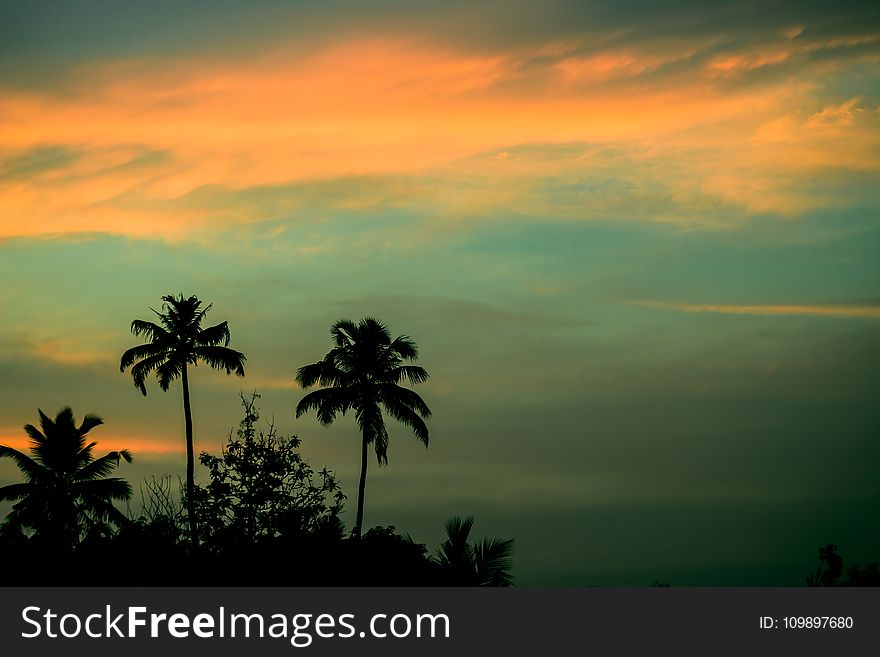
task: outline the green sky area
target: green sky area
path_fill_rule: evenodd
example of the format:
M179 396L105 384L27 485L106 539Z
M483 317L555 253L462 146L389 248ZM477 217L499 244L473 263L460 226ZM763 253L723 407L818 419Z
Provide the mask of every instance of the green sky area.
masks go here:
M229 321L233 347L247 354L247 376L241 380L201 367L191 376L196 448L217 452L241 417L238 392L259 391L262 411L285 434L298 434L311 466L335 469L348 496L345 520L354 523L360 437L350 416L325 429L312 416L294 419L296 369L326 354L332 321L373 315L416 340L431 381L417 388L433 411L428 450L390 419L389 467L379 469L371 454L365 505L365 525L391 525L434 548L450 515L476 515L475 535L515 538L514 575L521 586L646 585L803 585L823 544L837 543L846 564L880 560L880 239L878 173L880 18L874 3L777 3L765 11L748 3L722 3L700 14L701 2L636 3L636 10L614 3L552 2L553 9L507 11L498 3L381 2L369 13L358 3L299 3L295 22L289 2L133 2L127 10L107 13L108 2L61 3L56 15L35 10L39 3L9 3L0 32L0 89L69 95L76 65L114 58L239 57L263 41L300 38L299 46L358 31L420 34L457 52L480 53L566 41L587 33L596 48L665 47L716 34L705 52L650 70L635 83L652 90L680 82L715 58L763 45L792 25L805 24L804 38L833 44L723 82L733 90L792 86L790 125L817 127L816 149L828 148L829 165L759 159L729 117L651 141L505 143L438 166L333 176L250 186L202 185L172 198L149 198L146 182L103 202L103 209L201 218L199 231L145 238L128 231L29 234L0 230L0 441L23 437L22 425L70 404L79 417L94 412L107 422L90 435L101 446L125 447L124 439L176 445L180 453L139 452L118 471L137 488L148 474L184 474L183 423L179 383L164 394L152 380L145 399L119 369L120 353L140 341L128 332L131 319L149 317L163 294L194 294L214 305L207 322ZM0 193L44 179L47 200L109 147L48 142L0 150ZM121 144L133 153L125 176L143 169L145 181L187 165L173 144ZM702 171L721 172L728 152L740 157L725 184L699 184ZM0 460L0 486L19 480L12 462ZM491 91L515 105L522 90L511 84ZM849 161L835 147L865 146ZM543 56L521 63L523 72L543 65Z
M550 224L521 216L470 232L409 244L385 239L408 221L406 216L347 216L312 229L329 239L361 222L349 250L321 256L283 257L302 242L294 232L212 248L96 236L78 241L9 240L3 244L0 278L16 284L4 287L0 375L0 423L9 428L34 419L37 405L52 413L65 404L106 418L95 436L152 435L182 439L178 388L164 395L154 386L144 400L112 361L54 365L31 354L38 335L70 336L112 356L134 343L126 328L166 291L194 292L216 303L211 319L229 319L235 346L248 354L248 377L242 381L199 370L193 384L198 444L216 451L238 419L237 390L260 389L263 409L285 431L298 433L313 464L337 469L352 496L357 469L357 434L352 421L321 429L312 418L293 420L298 391L281 387L298 367L324 354L329 322L338 317L374 314L418 340L431 380L422 393L434 411L431 447L426 451L400 427L393 428L388 468L369 473L367 523L393 525L435 545L447 515L474 512L484 533L517 538L517 573L521 584L646 584L658 578L678 584L799 584L819 544L836 541L849 559L876 559L880 535L873 517L878 504L876 371L880 349L877 319L687 313L632 304L632 299L712 299L715 303L786 298L804 304L869 300L878 279L878 232L855 211L840 232L819 216L789 225L771 220L737 231L686 232L673 227ZM134 481L148 472L180 472L183 457L147 455L122 472ZM2 480L12 481L11 464L3 463ZM385 248L366 248L371 240L382 240Z

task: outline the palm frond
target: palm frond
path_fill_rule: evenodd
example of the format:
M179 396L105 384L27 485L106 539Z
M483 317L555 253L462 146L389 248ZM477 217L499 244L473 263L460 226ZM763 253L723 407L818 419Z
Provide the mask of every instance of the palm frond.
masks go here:
M169 360L166 353L161 353L154 356L146 358L138 362L132 367L131 372L132 377L135 387L139 389L143 395L147 394L145 383L147 376L158 369Z
M121 452L111 452L91 462L76 473L74 480L82 482L100 479L110 474L119 464L120 457L124 457L127 462L131 462L131 458L126 449Z
M85 497L90 496L98 497L104 499L110 499L122 501L129 499L132 493L131 485L125 479L119 478L106 478L75 482L75 494Z
M45 442L46 436L32 424L26 424L23 428L26 434L30 437L32 445L39 445Z
M444 525L444 530L450 542L458 544L463 543L467 543L469 535L475 521L474 516L468 516L463 518L457 515L448 519Z
M480 585L487 586L505 587L513 585L512 567L513 539L487 538L476 543L473 548L475 566Z
M372 345L387 346L391 345L391 338L389 329L382 321L376 318L368 316L362 319L357 325L358 341Z
M300 417L311 410L315 410L318 421L325 426L331 424L339 413L344 414L351 406L351 401L348 392L341 388L323 388L310 392L302 398L296 408L296 418Z
M34 489L33 485L30 483L16 483L1 487L0 488L0 501L16 501L26 497L32 493Z
M340 348L350 347L356 342L355 337L358 331L358 326L352 320L343 318L339 320L332 325L330 331L331 337L335 345Z
M207 346L218 346L216 345L228 346L230 339L230 334L227 321L204 329L198 332L194 342L198 345Z
M417 345L408 335L400 335L390 344L390 349L402 359L412 361L417 359L419 354Z
M55 432L55 422L50 418L40 409L38 409L38 414L40 418L40 424L42 431L42 436L48 437Z
M130 328L131 333L137 336L144 336L148 338L151 343L158 344L164 344L168 345L173 342L173 338L169 331L153 322L137 319L132 321Z
M347 374L336 365L336 350L332 350L322 361L306 365L297 370L296 380L302 387L306 389L315 385L319 384L324 387L341 387L345 386L349 378Z
M245 376L244 365L246 358L244 354L233 349L223 346L195 346L192 351L193 355L198 359L202 360L214 369L221 370L225 370L226 374L235 374L241 377Z
M378 404L360 399L355 408L355 419L363 434L364 438L368 444L373 444L376 455L380 466L387 464L387 456L388 436L381 410Z
M177 296L171 295L166 295L162 297L164 313L157 313L163 323L172 334L182 335L187 334L194 337L198 332L202 320L213 305L211 303L201 309L202 301L195 295L186 298L182 293Z
M324 361L310 364L298 368L295 379L300 386L306 389L317 384L321 376L324 366Z
M474 520L472 516L464 518L453 516L443 525L448 538L438 546L436 553L438 562L446 573L458 584L471 584L475 583L476 576L473 550L468 541L469 536Z
M387 454L389 441L388 438L387 428L383 421L373 430L373 441L374 449L377 459L379 467L388 465L388 459Z
M411 384L419 384L429 380L429 375L425 369L419 366L407 365L401 365L391 370L389 379L395 383L399 383L402 381L406 381Z
M383 402L384 407L391 417L410 428L417 439L427 447L429 442L429 432L427 426L422 418L406 404L401 402L399 398L385 398Z
M95 500L91 505L91 512L100 520L104 522L110 522L120 527L132 522L111 503L100 500Z
M15 449L4 445L0 445L0 458L7 457L13 459L16 465L29 480L38 480L45 477L46 473L46 468L35 461L34 459Z
M122 355L120 361L120 371L124 371L135 363L150 358L160 357L167 354L170 345L161 343L152 343L152 342L133 347L125 351Z
M178 359L168 359L159 364L156 370L157 379L161 389L164 391L168 390L172 381L182 375L185 364Z
M77 432L80 437L84 437L90 431L96 427L102 425L104 422L102 418L93 414L87 414L84 418Z
M333 349L324 356L323 365L318 382L322 387L345 387L351 384L352 378L350 368L343 367L344 362L342 349Z
M402 404L414 410L426 419L430 418L432 414L429 408L419 394L412 390L395 384L384 384L380 386L381 398L385 401L391 400Z

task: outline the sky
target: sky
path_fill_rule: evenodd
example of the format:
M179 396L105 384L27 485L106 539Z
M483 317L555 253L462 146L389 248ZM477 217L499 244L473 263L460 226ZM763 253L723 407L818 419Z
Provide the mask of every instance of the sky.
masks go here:
M128 332L132 318L149 319L165 293L192 293L213 304L208 322L229 321L233 346L248 355L244 380L199 367L192 378L196 449L217 452L241 417L238 393L259 390L263 412L284 433L299 435L310 464L336 470L349 497L346 519L353 521L360 439L350 416L325 429L310 416L295 420L296 369L327 352L332 321L373 315L416 340L431 380L417 389L433 411L428 450L390 419L389 466L369 465L365 524L393 526L434 547L449 516L475 514L475 535L514 538L516 583L530 586L803 584L822 544L837 543L846 563L880 559L880 409L877 379L880 350L880 6L849 2L463 2L221 0L33 2L0 0L0 443L25 447L22 425L65 406L106 419L92 434L100 450L129 447L136 460L119 471L137 487L146 475L183 472L183 423L179 384L164 394L153 381L144 399L118 367L121 352L140 341ZM0 462L0 485L18 480L17 470Z

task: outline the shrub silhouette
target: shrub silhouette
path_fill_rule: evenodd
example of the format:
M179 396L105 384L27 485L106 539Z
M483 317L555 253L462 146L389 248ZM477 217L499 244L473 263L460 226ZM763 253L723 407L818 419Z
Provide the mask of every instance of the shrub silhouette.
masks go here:
M261 415L256 403L260 397L256 392L248 397L241 395L244 416L235 435L231 432L219 457L203 451L199 461L208 469L209 481L205 487L195 486L195 502L203 537L208 546L216 550L232 544L256 543L281 536L301 536L318 533L336 525L345 498L333 474L325 468L316 473L299 452L300 438L279 436L272 421L267 423L265 430L256 429Z
M826 587L841 586L845 587L868 586L880 586L880 565L875 561L864 566L857 562L846 568L846 579L841 580L844 568L843 559L839 553L837 545L832 544L819 548L819 561L815 572L807 576L807 587Z

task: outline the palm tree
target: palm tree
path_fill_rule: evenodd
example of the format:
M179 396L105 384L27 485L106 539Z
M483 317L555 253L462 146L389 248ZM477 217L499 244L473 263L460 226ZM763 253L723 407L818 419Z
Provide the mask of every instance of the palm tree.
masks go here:
M193 435L188 376L188 365L196 366L201 362L207 363L210 367L243 377L245 355L228 347L230 336L227 321L204 329L200 325L213 304L202 307L202 301L195 296L185 298L181 293L178 297L167 295L162 297L163 304L161 312L151 309L159 318L160 324L137 319L131 323L131 332L137 336L146 336L149 342L126 350L121 357L120 368L123 372L130 367L135 387L146 395L145 380L150 373L155 372L161 389L167 391L172 380L180 378L182 382L187 457L186 496L191 543L194 550L198 545L197 525L194 506L194 460Z
M18 533L26 529L33 530L36 540L59 552L72 551L84 533L107 522L119 525L125 522L125 516L112 505L114 500L123 501L131 498L131 486L122 478L106 478L122 459L131 463L131 454L126 450L112 451L97 459L91 454L96 442L85 443L90 430L103 423L102 418L87 414L78 427L72 409L65 406L53 421L39 409L41 431L29 423L23 427L30 438L30 456L9 446L0 445L0 456L13 459L27 481L0 488L0 501L16 502L3 524Z
M471 545L468 541L470 532L474 523L474 516L469 516L463 519L455 515L444 524L447 538L438 548L436 559L451 584L462 586L489 586L502 587L511 586L513 581L511 557L513 550L513 539L485 538Z
M416 438L427 447L430 434L424 420L431 416L430 409L416 392L399 384L405 382L416 384L426 381L429 375L422 367L405 364L418 358L418 346L404 334L392 340L388 328L376 318L366 317L356 323L345 318L331 325L330 333L334 346L321 361L298 368L296 380L305 390L319 383L321 388L305 395L296 408L296 418L313 409L320 423L326 426L331 424L338 414L352 409L362 434L361 466L356 520L353 536L360 539L362 529L368 446L373 444L379 466L387 464L388 437L382 411L411 429Z

